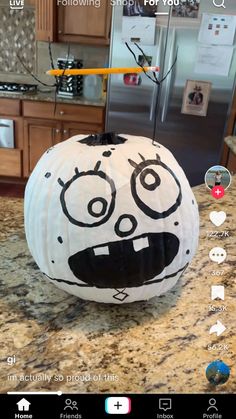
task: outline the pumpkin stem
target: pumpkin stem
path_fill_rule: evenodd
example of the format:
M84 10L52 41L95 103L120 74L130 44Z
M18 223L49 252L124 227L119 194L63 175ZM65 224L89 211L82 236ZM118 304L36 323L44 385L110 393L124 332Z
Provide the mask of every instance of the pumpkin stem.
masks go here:
M94 134L87 137L77 142L79 142L85 144L89 146L93 146L110 145L116 145L125 143L128 139L124 138L113 132L107 132L109 133Z

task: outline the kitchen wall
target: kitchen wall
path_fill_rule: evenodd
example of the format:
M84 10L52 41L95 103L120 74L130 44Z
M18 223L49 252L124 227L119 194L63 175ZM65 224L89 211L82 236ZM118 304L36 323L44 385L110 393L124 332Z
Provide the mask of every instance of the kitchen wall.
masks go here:
M102 67L105 65L108 58L108 47L101 47L95 46L81 45L70 43L70 55L74 55L75 57L83 60L83 67ZM43 81L47 81L52 82L52 77L45 75L45 72L51 67L50 63L48 47L48 42L37 42L37 65L38 73ZM68 50L68 44L62 43L52 43L52 53L54 61L54 65L56 66L56 59L59 57L66 57Z
M50 67L49 51L47 42L37 42L35 39L35 8L30 5L30 1L25 1L25 8L21 11L16 11L10 10L9 1L5 0L0 0L0 81L35 83L35 82L22 66L17 57L19 55L29 70L39 77L41 81L52 83L52 78L44 74ZM84 67L100 67L105 65L108 58L108 47L90 46L86 45L70 44L70 54L77 58L82 59L84 63ZM68 45L64 43L52 43L52 53L55 64L58 57L66 57L68 48Z

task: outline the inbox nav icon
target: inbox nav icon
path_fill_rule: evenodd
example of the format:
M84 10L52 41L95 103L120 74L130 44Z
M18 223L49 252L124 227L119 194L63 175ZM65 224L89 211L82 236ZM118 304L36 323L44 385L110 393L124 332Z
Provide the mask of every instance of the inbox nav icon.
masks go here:
M131 412L131 400L127 397L107 397L105 401L105 409L106 413L111 414L127 414Z
M10 0L10 9L15 10L20 10L24 8L24 0Z
M159 409L161 410L168 411L166 410L171 410L172 408L172 400L168 398L160 398L159 401Z

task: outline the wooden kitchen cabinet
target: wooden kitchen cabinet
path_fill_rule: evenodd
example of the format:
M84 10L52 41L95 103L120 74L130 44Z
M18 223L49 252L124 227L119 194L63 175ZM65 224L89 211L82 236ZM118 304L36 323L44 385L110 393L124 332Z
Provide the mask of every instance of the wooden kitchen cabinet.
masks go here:
M36 119L25 119L24 122L24 177L29 176L38 161L44 152L49 148L61 141L61 126L60 122L48 120Z
M100 7L95 7L90 5L72 6L58 6L58 40L61 42L74 42L92 44L108 45L109 41L111 21L111 4L109 0L101 0Z
M92 126L75 122L64 122L41 119L33 119L25 118L24 121L24 177L28 177L34 168L37 162L46 150L54 145L75 135L84 134L90 134L98 132L101 132L101 125L94 125Z
M20 116L21 114L21 104L20 100L4 98L1 98L0 101L0 112L1 118L4 118L5 115L10 116Z
M44 152L50 147L75 135L82 134L90 134L104 131L105 107L101 106L90 106L79 104L57 103L56 108L54 103L45 101L14 99L0 98L0 119L9 119L14 121L14 148L0 148L0 172L1 180L9 178L16 178L20 179L28 177Z
M35 33L37 41L49 41L53 42L56 41L57 25L57 8L55 0L35 0L36 10L36 24Z
M7 148L4 148L0 149L0 176L19 177L23 176L22 175L22 150L16 149Z
M65 140L73 136L83 134L88 134L97 133L102 131L101 126L102 125L94 125L91 127L85 124L81 124L76 122L66 122L68 123L63 123L62 130L62 140Z
M108 45L109 43L111 20L111 14L112 8L110 0L100 0L100 4L98 8L93 5L78 5L74 6L70 5L57 5L57 0L36 0L36 39L42 41L47 41L72 42L95 45Z
M231 151L230 150L228 157L227 168L231 173L232 174L236 174L236 155Z
M75 135L82 134L89 134L104 131L104 121L105 111L104 107L87 106L63 103L58 103L54 113L54 103L50 102L30 101L26 100L22 102L22 108L24 119L24 177L29 176L42 154L49 148L55 144L65 140Z
M21 105L19 100L0 98L0 119L13 120L14 126L14 148L0 148L0 176L8 177L22 177L23 160L22 162L23 146L23 119L19 116L21 112ZM1 134L1 126L0 128L0 136Z
M226 133L227 135L224 141L221 157L220 164L228 169L232 174L236 174L236 157L235 152L231 149L230 144L233 138L235 138L236 134L236 89L235 89L233 97L232 104L228 121L226 129ZM231 138L232 138L230 142L227 141Z
M97 106L86 106L77 104L57 103L55 108L55 104L52 102L28 101L23 101L23 113L24 117L37 118L42 118L55 120L68 121L74 121L88 124L87 128L94 125L103 125L104 121L104 108Z

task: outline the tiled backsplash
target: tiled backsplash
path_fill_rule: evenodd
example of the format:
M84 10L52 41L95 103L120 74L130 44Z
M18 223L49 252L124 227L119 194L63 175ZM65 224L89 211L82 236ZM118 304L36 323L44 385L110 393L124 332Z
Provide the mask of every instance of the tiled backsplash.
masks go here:
M1 24L0 29L0 73L11 73L18 74L26 73L17 57L18 54L29 70L34 72L35 70L36 57L35 38L35 32L33 29L35 26L35 12L33 8L28 8L18 11L10 10L9 6L0 6L0 20Z
M21 57L29 70L44 82L52 84L55 80L45 74L50 67L49 51L47 42L39 42L35 41L35 7L26 7L21 11L12 11L3 0L0 0L0 46L1 50L0 55L0 81L35 83L34 79L26 72L17 58L17 54ZM98 46L82 45L71 43L70 48L70 55L83 60L84 67L102 67L107 63L109 48L104 46ZM55 64L58 57L67 57L68 44L63 43L52 43L52 53Z

